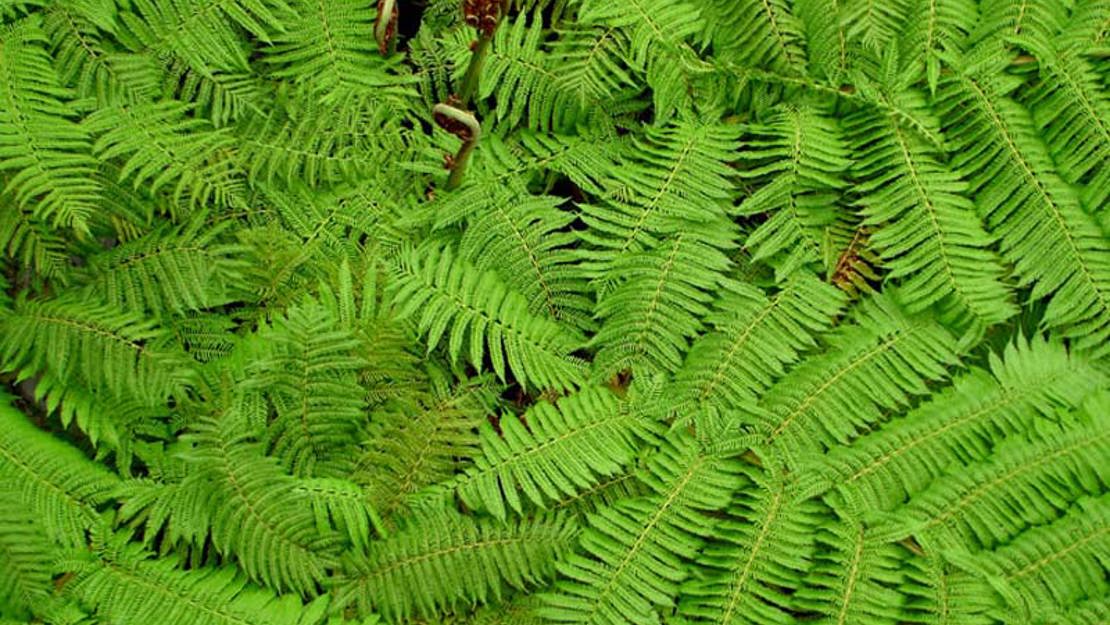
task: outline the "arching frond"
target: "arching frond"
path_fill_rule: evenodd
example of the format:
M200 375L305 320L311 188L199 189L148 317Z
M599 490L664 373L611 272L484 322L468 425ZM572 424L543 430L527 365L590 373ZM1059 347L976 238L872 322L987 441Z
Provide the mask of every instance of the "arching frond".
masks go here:
M743 65L763 68L788 74L802 75L806 73L806 54L804 47L806 43L813 44L812 40L807 42L803 34L803 24L791 9L790 3L784 0L713 0L707 2L703 13L709 25L715 52L719 58L727 58ZM840 17L834 12L825 16L826 21L835 25Z
M1050 297L1043 323L1076 339L1078 346L1103 355L1110 344L1110 253L1099 225L1083 210L1076 192L1055 174L1048 151L1036 133L1029 113L1008 97L1020 80L1001 71L997 51L988 46L969 58L951 61L954 72L941 82L938 111L949 120L946 134L953 142L953 166L966 174L978 199L978 208L991 230L1000 236L1003 257L1012 263L1025 284L1033 283L1034 298Z
M893 625L907 621L906 599L899 588L904 582L905 561L910 552L900 546L876 538L863 523L848 514L843 514L839 520L825 525L817 539L818 549L814 565L796 596L797 604L802 610L820 615L816 622L825 625L856 623L871 625Z
M642 477L651 490L651 494L616 502L591 515L589 528L582 535L579 552L571 554L556 565L562 577L555 585L554 591L543 595L542 616L553 622L599 625L621 624L636 625L660 622L656 609L673 605L680 583L688 574L683 564L696 558L704 536L711 532L716 520L705 514L725 508L732 492L742 483L735 461L724 460L703 454L692 437L675 434L649 461Z
M625 369L673 371L679 368L690 339L698 334L714 292L721 288L730 261L723 251L735 246L731 223L724 219L706 224L689 224L681 233L661 241L653 250L626 254L613 261L610 271L625 278L624 282L603 297L596 307L596 314L604 320L591 342L599 348L594 361L594 378L606 379Z
M704 564L699 575L685 583L678 611L693 623L724 625L784 625L794 622L791 612L796 605L791 595L801 587L803 573L810 567L816 546L814 532L820 521L821 507L819 503L806 497L784 476L750 467L744 472L750 480L740 490L726 517L712 533L711 540L698 560Z
M1077 408L1089 392L1105 383L1104 376L1081 358L1071 355L1060 344L1035 340L1027 344L1022 341L1007 346L1003 354L990 356L990 372L976 368L956 378L953 385L900 418L894 420L848 446L833 450L823 462L829 483L859 502L860 507L885 509L903 501L905 495L918 492L955 462L983 458L1002 435L1027 431L1041 418L1053 415L1058 408Z
M954 542L992 548L1009 540L1029 526L1052 521L1069 504L1084 495L1098 495L1110 479L1110 472L1101 460L1110 454L1110 430L1107 426L1107 400L1103 396L1103 401L1091 407L1090 422L1035 442L1010 440L1003 443L984 461L965 466L958 465L939 477L925 490L911 497L908 503L891 514L889 523L896 526L900 535L941 534L932 543Z
M459 244L459 253L482 269L494 270L511 286L527 298L531 313L550 317L580 329L590 328L593 303L586 282L572 265L579 259L572 248L579 238L567 228L575 218L575 214L560 207L561 199L551 196L535 196L481 179L476 186L467 188L436 202L441 224L447 216L465 210L467 225Z
M149 311L157 315L210 308L228 302L234 286L239 279L242 262L236 258L241 248L220 237L230 224L205 229L202 219L195 219L183 227L165 227L136 241L130 242L93 256L83 273L82 280L90 294L99 294L105 301L118 304L121 309L138 312Z
M180 102L166 100L158 103L104 107L87 118L84 127L98 138L92 149L100 159L122 158L121 181L130 179L133 186L147 185L152 192L173 182L173 197L176 202L187 196L191 205L196 206L212 201L219 205L235 205L243 202L242 183L229 156L234 140L227 129L213 129L206 121L187 116L190 106Z
M167 331L152 321L134 313L124 312L93 299L71 296L61 298L37 300L18 299L11 313L0 317L0 362L5 370L17 371L24 379L44 370L67 383L87 386L90 390L105 391L117 397L139 399L148 403L160 401L183 390L192 375L184 353L167 345Z
M351 0L320 2L308 0L294 0L291 4L299 18L285 22L283 32L275 35L273 45L264 48L264 60L271 68L271 74L276 77L306 83L311 89L325 94L371 88L382 85L386 82L376 44L372 36L376 14L373 3Z
M1044 138L1055 166L1068 183L1081 185L1081 195L1088 210L1103 210L1110 201L1110 121L1110 99L1093 66L1079 50L1056 45L1052 42L1023 41L1024 45L1035 52L1041 82L1030 97L1034 122Z
M0 614L24 617L38 612L44 602L48 601L51 591L51 581L56 569L54 563L55 549L35 515L32 509L18 505L22 498L19 486L4 468L4 451L0 447L0 500L6 503L0 507L0 572Z
M247 70L248 63L236 29L241 28L262 41L269 42L271 32L283 30L283 23L292 14L289 5L283 0L131 0L117 17L118 31L116 35L124 45L133 51L141 53L178 55L200 72L209 73L215 70Z
M34 426L26 415L12 405L10 396L0 396L0 479L6 495L16 494L14 499L5 498L3 507L29 511L33 514L38 530L58 544L71 547L85 545L85 531L100 521L97 507L108 500L111 491L118 483L118 478L104 467L92 461L73 446Z
M843 325L827 339L828 349L824 354L807 360L792 370L767 391L760 400L760 410L747 418L756 434L765 440L787 464L793 466L826 447L849 442L882 422L885 410L906 406L913 397L928 394L927 383L947 378L946 366L956 363L956 344L951 335L933 321L909 316L886 296L874 296L857 306L855 324Z
M1056 606L1065 606L1105 592L1105 564L1110 555L1110 496L1082 499L1057 521L1028 530L1012 542L978 558L974 564L966 562L973 572L981 572L997 580L994 586L1002 592L1003 604L991 615L1001 619L1007 614L1047 616L1052 614Z
M816 347L815 335L829 329L845 300L840 292L800 271L785 282L778 292L766 293L751 285L738 284L719 298L715 309L706 319L714 330L703 334L694 342L681 369L676 372L673 390L677 396L673 402L675 406L694 405L709 406L718 411L733 410L754 402L803 352Z
M242 419L226 414L220 422L208 420L197 424L184 438L193 445L185 460L194 468L182 485L208 511L212 544L222 553L232 555L249 577L279 591L291 590L303 595L315 594L316 585L324 581L330 568L336 564L335 550L339 537L330 526L321 527L311 507L307 493L298 490L298 481L285 474L274 459L263 455L261 445L252 441L253 436ZM179 522L191 523L194 519L180 518Z
M607 202L583 205L581 219L590 227L579 236L592 246L588 260L579 266L592 277L615 280L613 264L625 255L655 247L665 235L679 233L690 223L711 223L725 215L731 197L730 182L734 172L726 165L734 158L738 132L735 126L680 120L660 128L652 128L626 146L616 167L608 166L612 179L605 181Z
M468 347L467 355L474 366L481 368L487 355L494 371L503 380L509 371L525 386L536 388L571 389L581 382L581 364L571 354L582 342L574 332L551 320L531 314L523 297L507 288L494 272L482 272L458 258L451 248L430 248L405 250L394 268L393 296L402 318L419 316L417 324L431 351L449 329L448 351L453 361Z
M70 101L72 94L62 87L45 48L47 41L37 16L0 29L0 170L13 171L12 177L4 182L4 189L14 197L21 208L30 210L34 215L55 225L72 227L81 234L87 234L99 199L99 185L95 179L96 163L91 154L92 144L87 130L75 122L76 109Z
M579 14L579 22L589 24L600 24L624 29L628 34L630 43L629 50L633 64L640 68L645 68L654 56L680 47L686 39L697 33L703 28L702 19L695 4L681 0L587 0L582 3Z
M358 380L358 371L365 363L355 355L359 343L353 334L339 327L336 319L318 303L310 300L290 309L269 328L261 333L261 338L272 347L267 357L260 358L251 368L248 387L266 395L277 412L267 425L272 453L281 459L296 475L337 477L345 474L358 432L364 422L365 396Z
M347 574L338 582L339 602L355 606L363 613L373 610L391 619L408 619L418 615L431 617L453 607L497 600L506 594L506 588L527 589L545 581L552 575L554 559L570 550L577 531L565 516L544 517L506 525L495 521L480 521L457 513L443 511L419 518L419 522L375 543L366 554L352 555L346 562Z
M481 430L482 455L476 457L474 465L455 481L455 488L467 507L485 509L499 519L505 519L506 507L519 514L523 511L520 491L535 505L543 507L566 496L573 496L612 476L630 463L643 441L651 441L658 433L658 427L650 419L621 404L610 391L598 389L586 389L552 404L539 402L518 418L508 413L499 420L500 433L486 423Z
M307 606L302 605L300 598L288 595L279 597L268 591L249 584L247 579L232 567L203 567L193 570L182 570L174 557L153 558L139 546L125 542L126 536L109 536L96 543L94 552L85 556L76 567L75 576L66 584L65 591L95 611L99 618L112 621L133 619L144 622L164 622L185 625L241 625L245 623L264 625L297 625L320 622L327 600L318 600Z
M477 429L493 409L494 400L492 385L481 379L466 382L453 388L440 379L433 386L434 392L415 406L400 403L390 404L371 415L371 438L357 459L352 478L365 485L369 499L377 510L386 517L403 512L410 497L421 489L452 478L457 469L465 469L480 452Z
M837 123L809 107L790 107L775 111L766 122L752 127L738 158L749 167L739 173L744 179L760 186L738 207L739 214L767 217L749 236L745 245L752 250L754 260L771 260L780 275L788 275L801 265L821 263L828 255L826 249L830 234L852 219L838 203L839 192L846 185L845 174L851 163L847 146Z
M578 113L579 100L564 88L561 67L551 64L550 57L543 48L544 23L536 15L530 19L521 14L512 24L503 24L498 28L484 66L478 94L481 99L493 98L498 104L489 117L510 127L523 122L527 127L541 130L565 127ZM465 60L455 63L460 75L467 66Z
M1012 317L1018 311L1002 281L1003 269L998 259L989 249L992 240L983 229L961 176L945 166L931 146L893 118L871 111L865 111L847 120L856 153L861 155L855 169L863 180L855 189L860 193L866 225L878 227L870 241L882 254L890 271L887 278L901 281L906 307L915 312L946 299L963 314L970 314L984 327ZM925 101L916 94L907 93L902 96L908 108L922 109Z

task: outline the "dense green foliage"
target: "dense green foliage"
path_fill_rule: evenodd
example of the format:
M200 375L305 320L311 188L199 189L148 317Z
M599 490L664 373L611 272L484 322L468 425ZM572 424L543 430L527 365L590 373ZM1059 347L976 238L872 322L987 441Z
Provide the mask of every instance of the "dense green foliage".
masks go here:
M374 623L701 625L1087 624L1110 621L1110 0L78 0L0 0L0 625L370 625Z

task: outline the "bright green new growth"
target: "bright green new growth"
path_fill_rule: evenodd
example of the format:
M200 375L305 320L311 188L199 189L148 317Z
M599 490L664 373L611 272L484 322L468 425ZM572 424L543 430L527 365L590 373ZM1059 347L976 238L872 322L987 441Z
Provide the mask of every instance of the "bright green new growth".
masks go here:
M1096 625L1110 619L1110 0L202 0L0 0L0 625Z

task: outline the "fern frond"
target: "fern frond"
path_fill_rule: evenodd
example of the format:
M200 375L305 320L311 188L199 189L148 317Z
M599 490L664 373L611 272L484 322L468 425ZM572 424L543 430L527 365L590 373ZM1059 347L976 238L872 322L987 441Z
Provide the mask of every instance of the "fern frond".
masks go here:
M68 249L64 237L28 212L13 207L0 211L0 248L6 257L18 262L39 276L53 280L63 285L69 282L71 269ZM13 201L8 194L0 195L0 202Z
M803 585L795 595L799 609L821 615L815 622L827 625L854 623L873 625L893 625L906 622L905 598L898 588L903 583L905 562L909 553L898 545L877 539L863 523L849 515L842 514L839 520L824 525L817 539L818 549L814 564Z
M749 166L739 172L743 179L761 185L737 209L741 215L766 215L767 219L750 234L745 244L753 252L753 260L771 260L780 275L787 275L803 264L817 264L829 255L824 251L827 233L852 220L837 204L840 190L847 184L844 178L850 163L848 147L836 122L807 107L788 107L775 111L764 124L753 126L738 159Z
M1110 497L1103 495L1099 497L1080 500L1065 515L1055 522L1028 530L1010 543L986 554L979 554L973 570L997 577L1002 582L1007 606L999 608L994 616L1002 619L1006 613L1051 615L1056 606L1066 606L1082 599L1106 593L1105 566L1110 553Z
M558 69L555 78L561 91L574 95L579 106L608 102L622 97L622 93L628 92L637 86L633 71L627 67L625 60L628 55L629 40L627 31L613 25L602 23L592 25L575 22L559 30L559 39L552 44L550 52L552 65Z
M803 34L803 23L793 13L790 3L785 0L711 0L702 11L709 25L716 56L728 59L747 66L758 67L788 74L802 75L806 73L806 55L804 47L808 42ZM831 16L826 12L825 17L828 23L836 24L839 18L834 12Z
M449 328L448 352L454 362L467 344L469 361L476 367L481 368L487 355L494 371L504 381L509 370L522 385L533 388L572 389L581 383L581 363L570 353L581 345L581 338L567 328L548 319L531 314L523 296L507 288L493 272L479 270L457 257L451 248L426 248L405 250L394 268L393 296L401 319L420 314L417 324L431 351Z
M1034 122L1044 139L1056 167L1068 183L1080 185L1082 198L1088 210L1096 211L1110 203L1110 100L1093 64L1081 55L1082 50L1063 48L1051 42L1023 41L1023 45L1035 52L1041 81L1030 95Z
M383 83L382 64L373 37L366 35L373 32L376 13L373 3L351 0L316 2L308 0L295 0L291 5L299 18L285 22L284 32L275 35L273 44L264 49L264 61L273 68L269 71L273 77L307 83L314 92L326 93L372 88Z
M164 417L165 408L132 399L122 401L67 382L48 373L43 373L35 378L33 394L48 414L56 416L63 426L75 425L88 439L97 452L97 459L103 461L110 451L115 454L115 465L121 475L129 476L135 448L140 447L150 440L163 440L169 438L169 428Z
M952 336L932 320L908 316L887 296L878 295L862 302L856 309L855 323L841 326L827 341L828 349L824 354L806 360L782 378L762 396L759 412L748 417L752 427L788 466L794 466L807 455L838 444L845 444L882 422L885 410L906 406L913 397L928 394L927 383L947 378L946 366L957 362L957 346Z
M490 116L498 122L512 128L523 121L527 127L539 130L566 128L578 114L579 100L563 89L562 68L551 63L550 57L542 47L545 33L543 21L537 15L531 18L521 15L511 23L502 24L496 32L484 66L477 96L481 101L493 97L498 104ZM461 56L455 64L460 77L467 64ZM469 56L468 48L460 47L459 52Z
M354 354L359 344L353 334L339 327L335 318L324 308L311 299L292 307L269 328L261 333L261 338L272 347L271 352L252 365L247 387L262 393L269 398L277 412L267 427L272 451L295 475L336 477L347 474L345 466L351 454L359 429L364 422L365 396L358 380L358 371L365 363Z
M942 554L928 554L924 556L907 560L906 576L908 581L900 589L906 597L906 622L924 625L996 625L998 621L990 617L988 612L997 608L997 598L983 578L969 573L954 566Z
M101 304L97 300L71 296L33 301L21 296L10 314L0 317L0 359L3 369L19 372L20 377L27 378L43 370L68 383L82 385L93 391L107 391L115 397L140 399L148 403L155 403L179 392L187 385L192 374L185 354L168 346L166 331L151 320Z
M283 26L292 10L284 0L131 0L119 14L117 37L124 46L138 53L157 55L177 55L201 73L210 73L215 70L248 70L248 60L236 29L241 28L263 42L269 42L271 32L283 30Z
M652 441L659 432L654 423L620 402L610 391L598 389L586 389L552 403L537 403L519 418L509 413L500 418L500 433L487 423L480 430L482 454L476 457L474 465L455 481L455 489L467 507L487 510L498 519L505 519L507 507L518 514L522 512L521 490L533 504L541 507L590 488L628 465L644 441Z
M243 185L230 156L234 140L228 129L213 129L208 122L188 116L190 105L170 100L159 102L101 108L86 119L84 125L87 131L99 136L92 149L100 159L122 159L119 181L130 179L135 188L146 184L151 192L173 183L173 197L176 202L187 196L192 207L211 202L221 205L233 206L243 202Z
M322 617L327 600L319 600L305 607L298 597L288 595L279 597L266 590L250 585L245 577L232 567L200 567L182 571L175 555L153 558L138 545L125 543L124 536L107 536L96 543L94 551L75 564L75 576L66 584L65 591L96 612L98 618L113 622L161 622L185 625L298 625L318 622Z
M116 2L52 2L44 17L43 28L51 43L51 50L59 76L63 83L72 87L80 96L95 98L98 103L113 104L155 97L153 89L157 76L136 80L126 72L126 57L121 57L106 35L115 29L117 14Z
M858 43L863 48L876 51L886 49L889 43L897 37L902 26L906 22L909 0L844 0L843 12L840 17L844 26L847 39Z
M795 622L791 612L795 605L791 594L801 586L802 579L812 560L816 544L814 534L821 521L822 508L817 501L805 497L792 483L777 472L764 472L749 466L745 471L749 482L740 489L724 520L719 523L698 561L702 568L683 587L679 613L697 625L785 625Z
M418 522L372 545L368 552L349 557L337 589L339 604L354 605L363 613L373 610L392 620L405 620L418 616L430 618L456 606L488 602L503 597L507 587L523 590L543 582L553 574L554 560L572 547L577 530L565 516L542 517L508 524L478 520L450 511L438 511L421 517Z
M719 411L728 411L753 402L805 351L816 347L815 335L829 329L845 300L839 291L801 272L786 281L777 293L765 293L753 285L738 282L732 290L719 298L715 310L705 319L714 329L699 336L692 346L682 367L675 375L673 402L675 406L698 405L709 406Z
M315 594L316 585L324 580L327 572L336 562L334 551L339 538L332 528L319 526L305 493L298 491L298 481L284 473L275 460L264 455L261 445L252 441L254 435L236 415L225 415L219 423L206 419L198 423L181 439L194 445L184 458L193 467L182 487L195 492L196 500L208 511L212 543L219 552L234 556L249 577L279 591L291 590L303 595ZM186 517L178 522L191 522Z
M682 0L584 0L578 14L579 23L596 24L622 28L628 33L631 61L637 68L646 68L650 60L663 53L681 48L685 40L703 29L702 18L696 5Z
M940 156L923 140L890 117L869 110L850 117L846 124L853 137L854 153L860 155L855 167L863 181L854 189L861 194L865 226L877 226L870 242L881 252L889 270L887 278L901 281L904 304L910 312L917 312L947 298L959 310L968 312L984 327L1014 316L1018 312L1003 281L1003 269L998 259L989 249L992 240L983 229L961 176L944 166ZM923 99L913 93L903 93L907 108L923 109Z
M370 545L372 531L384 536L386 532L382 520L370 502L366 492L360 485L347 479L327 478L298 479L293 490L308 501L314 514L322 526L334 528L345 540L352 550L363 551Z
M1043 319L1046 326L1059 329L1067 336L1074 337L1078 346L1102 355L1110 346L1110 254L1104 235L1095 220L1083 210L1075 191L1055 175L1048 152L1035 132L1030 114L1007 96L1020 80L1002 73L994 54L986 61L973 56L979 65L968 67L968 58L958 63L952 75L943 80L938 98L941 116L949 120L947 135L952 142L953 166L963 171L969 179L989 228L1000 236L1003 258L1013 263L1018 274L1026 284L1033 283L1033 298L1051 297ZM989 46L979 54L998 53Z
M606 172L612 170L612 179L605 181L607 202L582 205L581 219L590 227L579 236L594 247L580 267L591 277L614 280L612 265L623 256L656 246L664 236L681 232L690 223L711 223L725 215L732 196L730 190L734 173L728 165L734 158L739 131L736 126L703 123L691 120L678 120L664 127L652 127L623 147L620 162L605 167Z
M96 212L100 188L96 180L96 162L91 153L92 144L87 130L75 122L76 110L70 100L73 94L62 87L46 50L47 39L41 28L41 20L36 16L0 29L0 170L13 170L14 174L5 184L5 191L12 194L20 208L30 209L35 216L58 226L73 227L79 234L86 235Z
M830 483L865 507L886 509L903 501L906 495L919 492L956 461L966 461L984 458L1002 435L1026 431L1039 419L1052 416L1058 408L1076 409L1088 393L1106 383L1104 376L1081 358L1068 353L1061 344L1034 340L1028 343L1021 341L1008 345L1001 356L991 354L989 372L976 368L956 378L952 386L938 393L930 400L848 446L833 450L823 463Z
M17 494L14 500L5 499L5 507L12 506L32 512L40 530L54 542L69 547L85 545L85 531L100 521L98 506L107 500L120 479L104 467L90 460L76 448L35 427L21 411L11 405L11 397L0 396L0 481Z
M56 570L54 563L55 549L32 510L17 504L22 498L19 485L10 479L3 467L5 453L0 449L0 499L6 503L0 507L0 572L0 614L22 616L38 613L42 603L48 601L52 589L51 580Z
M941 53L947 50L954 51L963 49L970 33L979 19L979 8L975 0L911 0L907 8L905 22L898 37L901 62L914 68L914 74L919 77L924 76L931 91L935 91L941 69Z
M594 306L586 281L578 275L574 265L578 258L572 249L578 238L568 227L576 215L560 208L561 199L550 196L535 196L481 180L475 187L468 187L447 197L441 206L437 200L436 212L441 214L440 223L461 208L467 216L467 226L459 242L459 253L482 269L497 271L507 284L527 298L531 313L550 317L580 329L588 329L592 323L589 318Z
M91 257L87 268L82 271L82 281L90 294L98 294L107 302L117 304L121 309L135 312L150 311L157 316L209 308L227 303L234 285L239 279L242 262L235 257L242 248L220 240L229 223L206 229L202 219L195 219L186 225L174 228L164 227L141 238Z
M596 315L605 320L590 342L599 348L594 360L594 378L604 379L630 368L639 372L654 370L673 371L679 368L690 339L698 334L714 293L727 281L722 275L732 265L723 251L735 246L731 223L723 219L717 222L687 225L682 232L661 242L653 250L623 255L614 262L610 271L627 279L600 300L596 308Z
M981 0L980 12L981 18L973 34L973 38L978 41L990 38L1001 38L1020 36L1035 37L1048 39L1055 35L1065 22L1072 0Z
M371 415L371 437L357 460L352 477L366 488L369 500L382 516L390 517L402 510L410 497L422 488L450 480L460 468L465 469L480 452L478 427L494 409L494 390L487 380L475 379L450 387L443 379L433 378L432 393L414 406L395 401Z
M540 614L549 621L595 625L641 625L660 622L655 608L672 606L688 570L683 564L696 558L704 536L711 532L716 521L707 514L725 508L731 494L742 482L735 462L703 454L694 438L677 430L649 460L642 477L652 491L648 495L619 501L590 516L590 525L581 537L580 552L571 554L556 565L561 575L552 592L543 594Z
M892 513L890 519L899 529L898 535L945 533L951 536L939 536L931 542L942 544L945 540L991 548L1008 541L1028 526L1052 521L1067 505L1085 495L1097 495L1110 480L1110 473L1102 460L1110 455L1110 430L1107 426L1107 402L1104 396L1103 401L1089 408L1091 422L1035 442L1016 440L1003 442L985 461L954 468L936 479L929 488L911 497L908 503Z
M356 99L352 107L315 102L316 97L309 93L300 95L288 106L293 111L314 110L316 114L291 116L283 110L270 111L267 115L249 116L235 128L238 167L247 172L249 181L271 184L279 181L290 186L300 182L311 188L347 181L365 181L404 151L405 131L401 129L398 117L390 107L361 106ZM352 117L348 123L339 123L339 117Z

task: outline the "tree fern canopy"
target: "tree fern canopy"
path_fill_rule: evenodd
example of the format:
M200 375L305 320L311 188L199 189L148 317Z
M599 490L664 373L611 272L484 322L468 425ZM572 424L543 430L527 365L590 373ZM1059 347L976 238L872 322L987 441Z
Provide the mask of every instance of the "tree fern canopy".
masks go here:
M1003 625L1094 625L1110 617L1110 0L0 0L0 625Z

